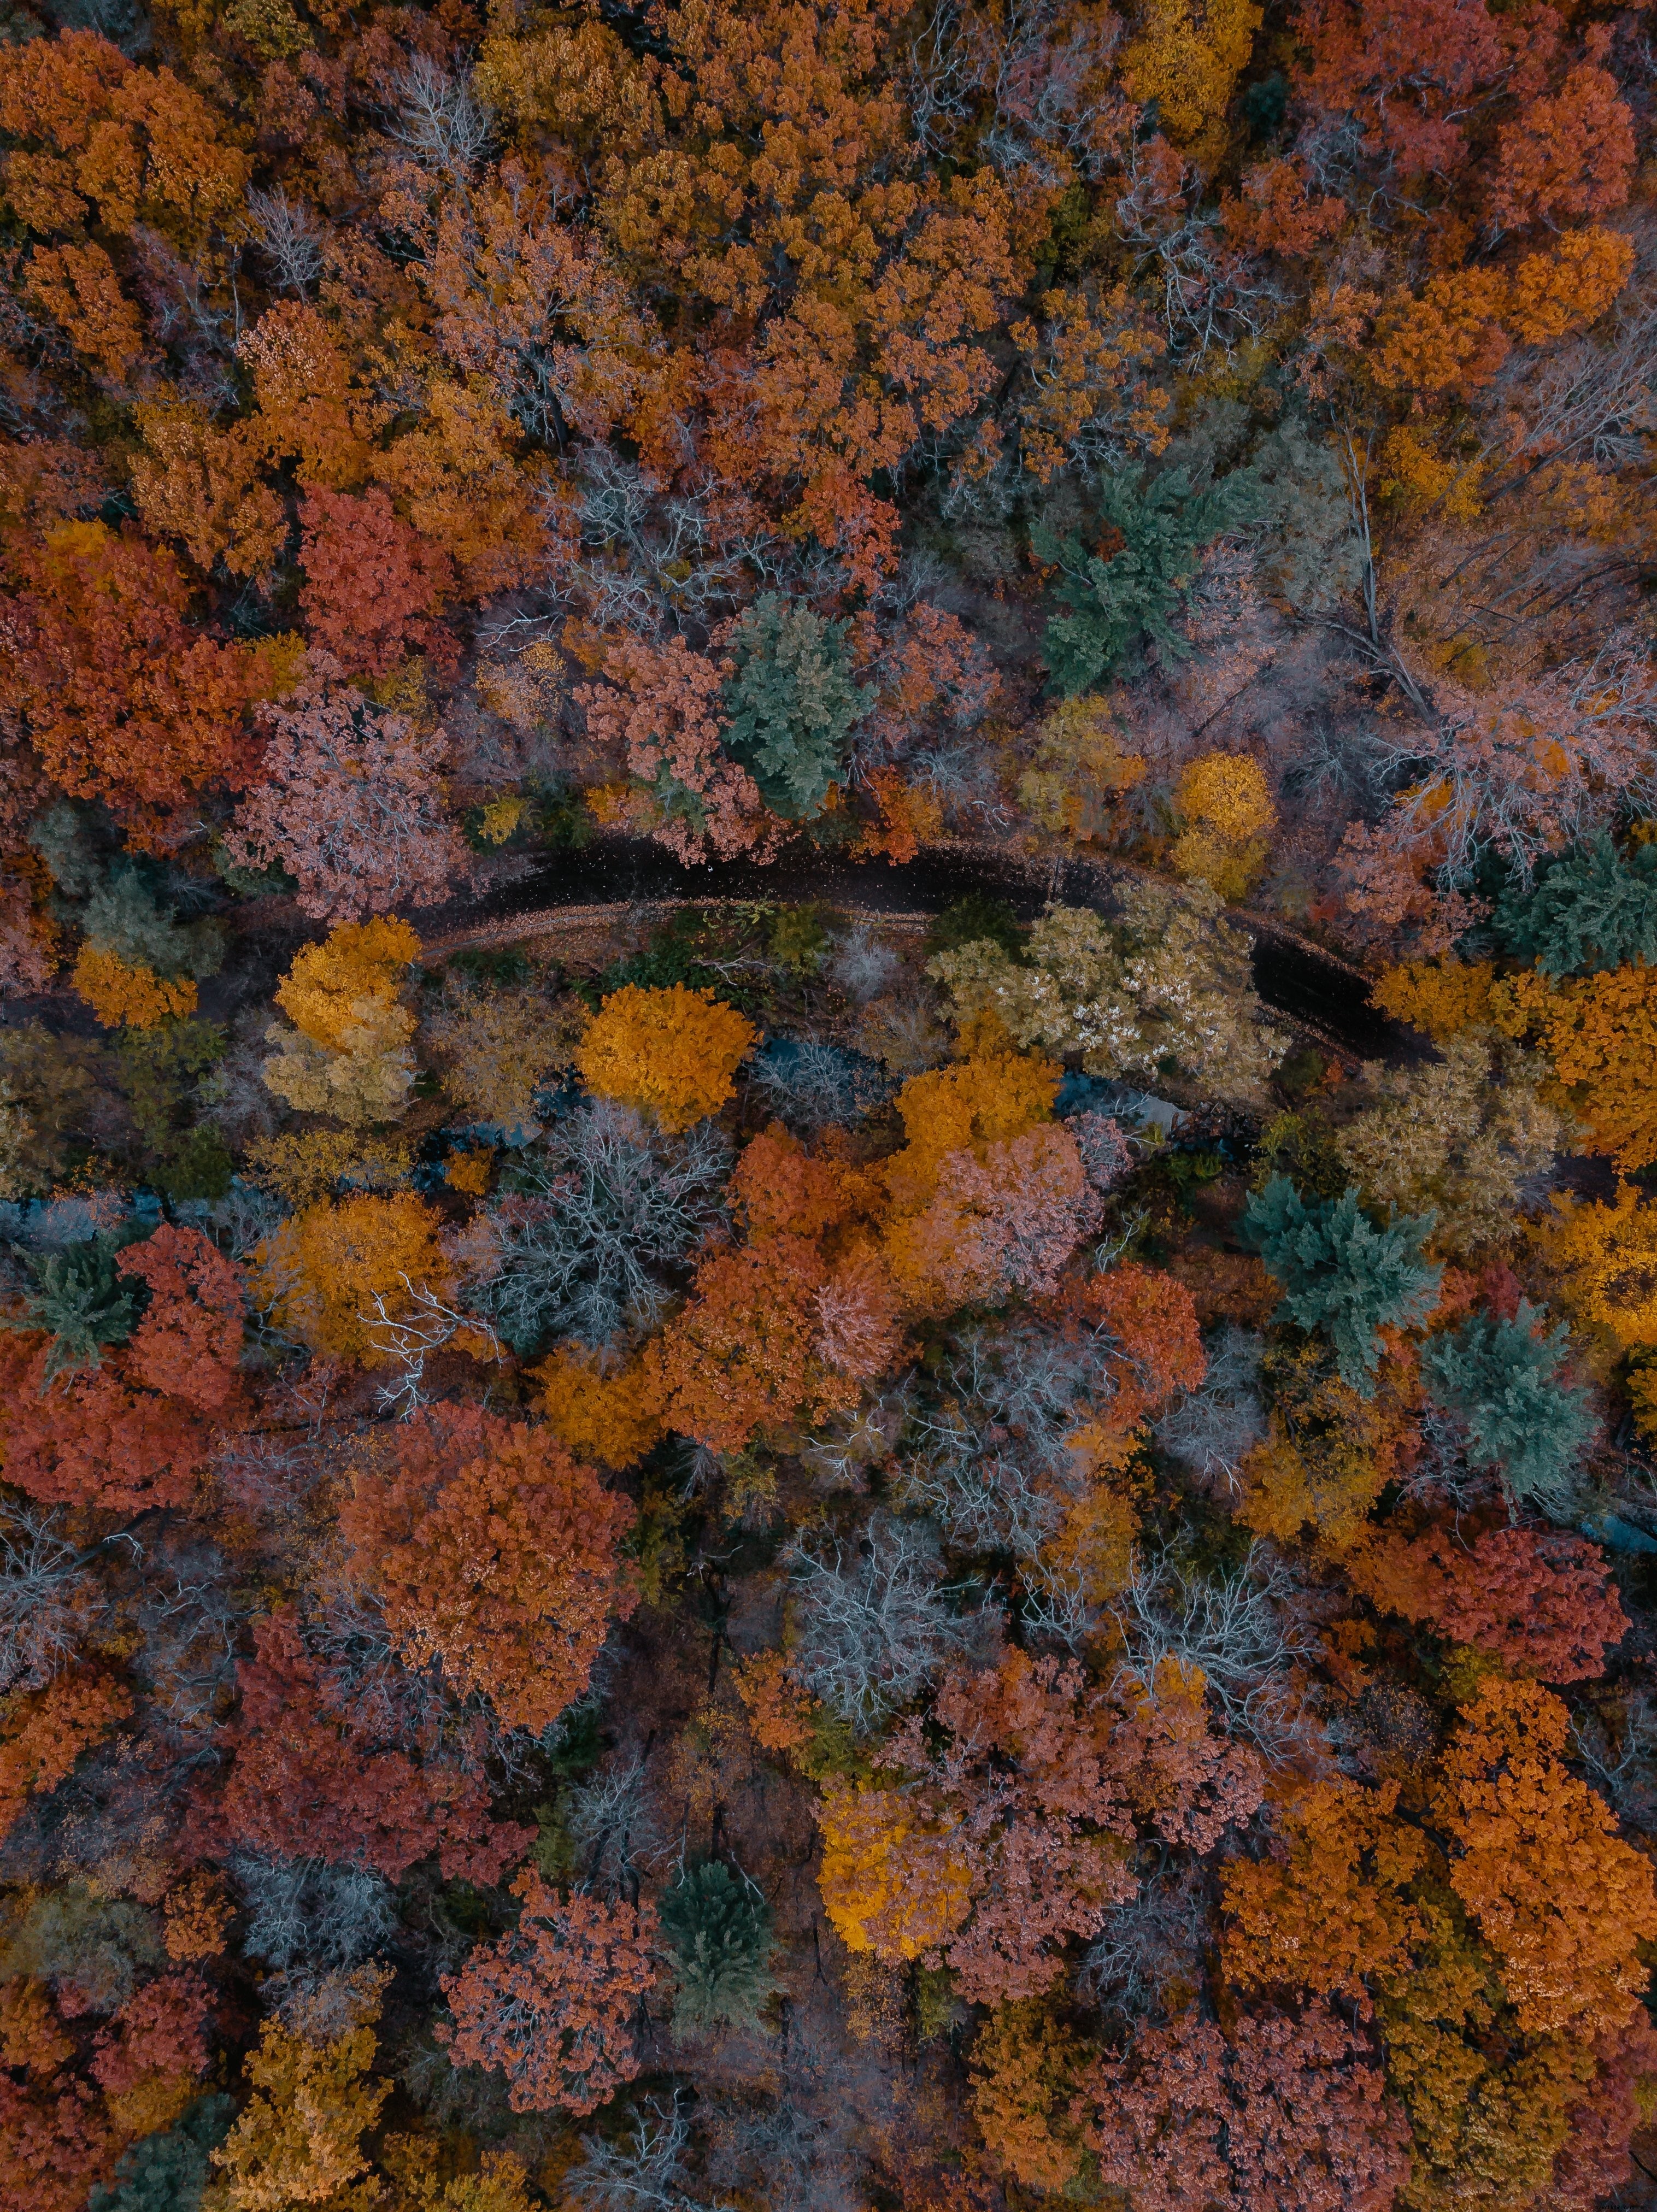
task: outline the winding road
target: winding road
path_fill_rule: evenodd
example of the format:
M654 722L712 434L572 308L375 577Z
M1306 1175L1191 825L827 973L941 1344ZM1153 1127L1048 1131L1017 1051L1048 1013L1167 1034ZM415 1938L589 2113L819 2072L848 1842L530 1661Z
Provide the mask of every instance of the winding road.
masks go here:
M687 866L649 840L601 836L579 852L557 855L517 880L422 915L423 947L431 954L510 943L620 907L637 911L698 904L818 900L838 910L917 925L973 891L1006 899L1022 920L1033 919L1049 901L1110 910L1125 884L1150 873L1123 860L1053 855L1029 857L982 844L938 844L903 866L816 854L771 866L742 860ZM1229 917L1253 938L1253 977L1262 1000L1303 1033L1352 1066L1361 1060L1406 1060L1419 1056L1422 1042L1416 1033L1378 1013L1368 1003L1371 978L1271 917L1232 908Z

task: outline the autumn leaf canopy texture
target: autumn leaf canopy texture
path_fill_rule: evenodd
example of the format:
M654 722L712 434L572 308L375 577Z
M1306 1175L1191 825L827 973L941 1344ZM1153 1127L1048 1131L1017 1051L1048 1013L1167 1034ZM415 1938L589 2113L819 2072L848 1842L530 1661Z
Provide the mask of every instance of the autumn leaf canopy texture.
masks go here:
M1657 351L1657 121L1648 10L1555 0L15 0L0 53L0 2198L29 2212L1635 2212L1657 2174L1657 725L1650 369ZM564 911L573 853L621 884L640 850L707 896ZM1317 963L1334 997L1315 1030L1259 995L1262 940Z

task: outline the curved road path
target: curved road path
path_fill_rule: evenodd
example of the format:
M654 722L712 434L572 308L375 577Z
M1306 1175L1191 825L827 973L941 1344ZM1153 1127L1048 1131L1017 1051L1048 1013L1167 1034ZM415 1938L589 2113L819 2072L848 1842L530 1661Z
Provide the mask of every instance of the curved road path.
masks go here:
M816 899L838 910L920 921L973 891L1006 898L1022 920L1033 919L1050 900L1109 910L1124 884L1150 872L1119 860L1017 854L990 846L963 843L930 847L903 866L816 854L769 866L740 860L690 866L647 839L600 837L582 850L551 858L528 875L470 901L458 902L422 915L423 943L433 953L515 941L554 924L612 908ZM1368 1004L1369 976L1271 918L1234 908L1230 917L1252 936L1255 983L1264 1001L1345 1060L1411 1058L1422 1048L1414 1032L1376 1012Z

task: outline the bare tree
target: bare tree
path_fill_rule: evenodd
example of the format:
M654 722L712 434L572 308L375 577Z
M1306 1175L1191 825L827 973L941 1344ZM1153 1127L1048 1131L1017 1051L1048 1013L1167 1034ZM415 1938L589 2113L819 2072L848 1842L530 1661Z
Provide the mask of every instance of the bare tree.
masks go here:
M290 202L282 191L248 191L246 202L261 250L275 274L279 288L302 298L320 276L324 265L321 248L322 228L311 210L302 203Z
M482 1217L479 1278L468 1299L520 1354L533 1351L545 1336L571 1335L596 1347L606 1345L625 1328L647 1331L661 1319L674 1294L666 1272L679 1267L723 1214L722 1188L729 1167L729 1147L716 1129L704 1123L677 1139L649 1127L635 1110L611 1101L584 1102L550 1131L544 1146L516 1171L519 1187Z
M417 54L396 76L392 88L397 108L387 134L422 167L458 184L468 177L488 152L493 134L493 117L467 82L455 77L427 55Z
M0 1502L0 1693L16 1688L39 1688L70 1662L85 1636L106 1609L104 1594L88 1566L97 1554L70 1541L61 1530L59 1513L21 1503Z
M630 2130L616 2143L596 2135L586 2137L582 2160L562 2177L562 2193L588 2212L731 2212L728 2205L691 2192L692 2176L689 2157L692 2132L676 2094L666 2104L655 2099L646 2100L636 2111Z
M939 1569L937 1537L923 1523L876 1512L855 1549L835 1537L819 1545L801 1537L785 1556L794 1572L793 1599L799 1638L793 1657L796 1671L815 1695L862 1733L873 1732L890 1710L913 1698L948 1657L970 1647L977 1624L952 1612Z
M1130 1581L1111 1607L1134 1677L1149 1686L1165 1661L1200 1671L1220 1716L1230 1732L1251 1740L1268 1759L1276 1763L1307 1748L1308 1724L1294 1677L1321 1647L1302 1616L1303 1595L1285 1561L1266 1545L1256 1543L1240 1569L1215 1577L1204 1577L1165 1559L1154 1563L1136 1557Z

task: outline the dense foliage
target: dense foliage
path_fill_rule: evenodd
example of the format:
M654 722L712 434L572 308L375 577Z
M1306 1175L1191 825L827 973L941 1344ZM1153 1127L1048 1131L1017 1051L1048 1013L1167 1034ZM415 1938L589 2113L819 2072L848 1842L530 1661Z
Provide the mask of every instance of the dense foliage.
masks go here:
M1657 1926L1657 663L1651 598L1657 88L1648 11L1557 0L15 0L0 41L0 2197L20 2212L1581 2212L1654 2201ZM728 861L740 896L598 910L565 881L582 848L631 896L647 845L659 873ZM1321 969L1331 1028L1262 1003L1260 939Z

